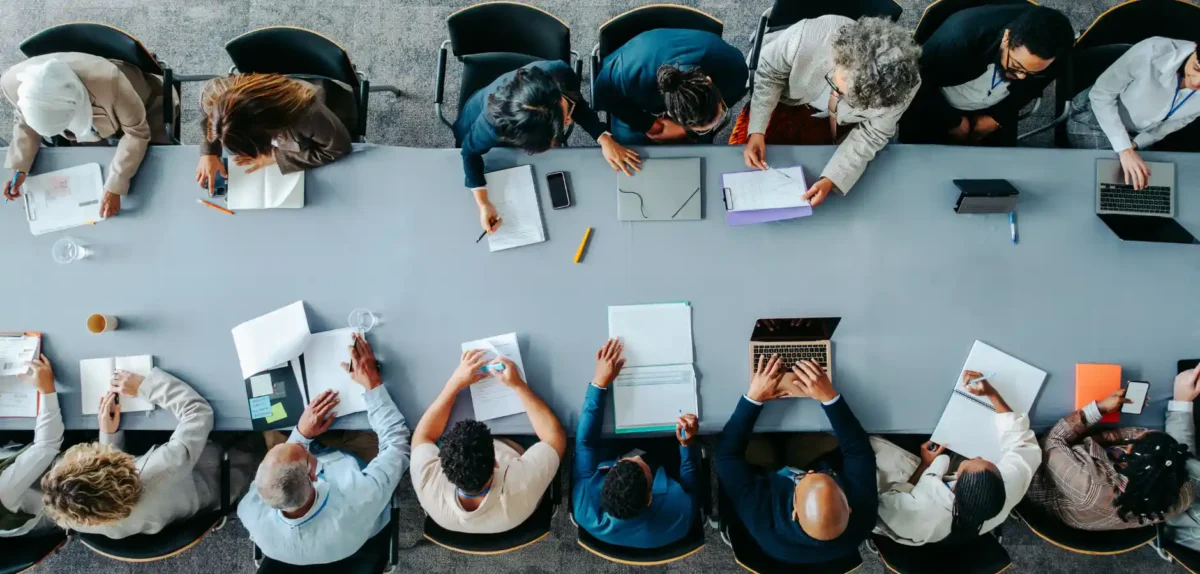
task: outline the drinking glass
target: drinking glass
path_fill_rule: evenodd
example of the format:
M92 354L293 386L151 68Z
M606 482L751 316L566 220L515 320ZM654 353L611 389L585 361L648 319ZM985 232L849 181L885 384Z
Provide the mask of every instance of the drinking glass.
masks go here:
M91 250L72 237L65 237L56 241L52 247L52 257L58 263L65 264L84 259L91 254Z
M350 314L348 318L348 323L350 327L364 334L370 331L378 322L377 316L367 309L363 308L356 308Z

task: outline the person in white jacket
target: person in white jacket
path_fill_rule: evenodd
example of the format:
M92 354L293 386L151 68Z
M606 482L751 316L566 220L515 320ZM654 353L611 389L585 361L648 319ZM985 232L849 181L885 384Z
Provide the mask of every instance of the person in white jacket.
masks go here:
M922 445L919 464L908 480L882 489L879 500L879 520L875 531L903 544L915 546L947 540L966 540L990 531L1000 525L1024 496L1041 461L1041 451L1026 414L1014 412L989 382L985 379L966 387L974 395L988 398L996 413L994 423L1002 449L1002 457L994 464L982 458L963 460L955 473L949 473L951 459L944 451L953 445L935 445L929 442ZM881 468L896 466L883 461L896 455L880 443L899 449L883 440L874 442ZM964 371L964 382L983 378L982 374L972 371Z
M41 396L41 403L35 425L33 443L14 449L0 449L0 537L13 537L42 533L53 528L53 522L44 515L41 494L35 487L36 482L46 471L60 451L64 435L64 427L51 363L43 354L29 364L33 374L28 376L22 375L22 379L36 387Z

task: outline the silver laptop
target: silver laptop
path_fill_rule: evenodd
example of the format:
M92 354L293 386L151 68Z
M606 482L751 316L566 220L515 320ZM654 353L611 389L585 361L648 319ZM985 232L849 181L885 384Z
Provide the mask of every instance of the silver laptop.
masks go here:
M1098 159L1097 164L1097 180L1096 214L1102 214L1149 216L1171 218L1175 217L1175 167L1172 163L1146 162L1151 174L1146 189L1134 190L1132 186L1125 183L1124 173L1119 160L1113 159Z

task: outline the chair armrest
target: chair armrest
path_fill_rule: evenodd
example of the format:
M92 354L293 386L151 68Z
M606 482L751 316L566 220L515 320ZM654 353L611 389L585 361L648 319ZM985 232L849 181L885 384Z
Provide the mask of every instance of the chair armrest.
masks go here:
M752 40L753 44L748 61L748 66L749 72L747 86L752 91L753 87L754 77L757 68L763 41L763 36L765 35L769 18L772 12L772 8L768 8L762 14L756 31Z
M358 142L365 141L365 134L367 126L368 103L370 88L370 83L367 79L360 77L359 86L359 96L357 104L358 109L357 120L357 132L351 140Z
M203 74L188 75L180 74L175 74L174 79L178 82L199 82L213 80L224 76L219 75Z
M395 567L398 563L398 553L399 549L398 545L399 519L399 506L400 502L399 491L399 485L393 493L392 498L390 527L391 533L389 537L389 554L388 563L389 567Z
M175 89L181 89L181 84L175 80L172 69L163 65L163 119L168 141L175 145L180 145L180 134L175 133L175 117L174 113L175 103ZM179 97L182 99L182 92Z
M1048 123L1023 134L1017 135L1017 141L1021 141L1054 128L1068 119L1072 111L1072 106L1070 101L1064 103L1064 111L1057 117ZM1033 109L1036 111L1036 107ZM1040 97L1038 101L1040 102Z
M231 496L232 497L230 481L230 461L227 448L223 448L220 466L220 509L223 516L228 514L232 506Z
M435 95L435 112L439 120L448 127L453 128L452 124L445 118L442 111L442 107L444 99L444 87L450 40L445 40L441 45L439 50L438 63L436 72Z
M1039 97L1033 101L1033 106L1026 111L1023 111L1018 114L1017 120L1019 121L1027 118L1037 113L1041 106L1043 98Z

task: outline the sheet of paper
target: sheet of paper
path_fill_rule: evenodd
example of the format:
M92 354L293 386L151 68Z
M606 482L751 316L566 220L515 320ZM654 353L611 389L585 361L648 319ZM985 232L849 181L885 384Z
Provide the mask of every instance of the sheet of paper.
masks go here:
M626 360L626 368L646 366L689 364L693 362L691 307L687 302L645 305L609 306L608 313L610 338L619 338L624 344L624 356Z
M80 360L82 415L98 415L100 400L110 391L113 374L117 371L123 370L146 377L150 375L153 368L153 357L149 355L125 357ZM150 411L155 408L153 404L140 397L131 397L122 395L120 399L121 413Z
M231 332L238 355L243 381L256 374L288 362L301 354L310 333L306 314L302 300L234 327Z
M27 364L35 359L39 350L40 341L38 337L20 335L18 336L0 336L0 377L14 376L29 373Z
M271 407L270 413L265 420L268 424L284 419L288 416L283 403L274 403Z
M614 419L617 432L658 430L675 427L680 412L698 414L695 368L690 364L647 367L625 367L613 383Z
M37 392L34 387L15 376L2 376L0 380L0 418L20 417L24 418L37 417L39 405Z
M469 387L474 408L476 420L484 421L520 413L526 412L516 393L502 383L494 374ZM490 361L499 356L507 357L516 365L524 379L525 374L516 333L510 333L484 339L463 343L462 350L487 350L485 357Z
M250 379L251 388L253 397L261 397L265 395L271 395L273 392L273 386L271 378L269 374L264 374L253 376Z
M492 252L524 246L545 241L545 231L540 211L537 192L531 167L527 165L485 174L489 198L503 222L498 231L488 236L489 248Z
M35 236L92 223L100 219L99 204L104 192L100 164L92 163L34 176L27 177L22 187L22 196L31 233Z
M249 404L252 419L265 418L272 414L271 404L271 400L270 396L259 396L254 398L250 399Z
M315 396L326 390L338 391L339 404L333 410L338 417L367 410L363 387L353 381L348 373L341 367L341 363L350 363L349 347L353 342L354 328L345 328L311 335L303 354L303 358L307 375L308 394Z
M233 210L284 208L302 208L304 204L304 171L284 175L277 165L271 165L250 173L246 172L247 168L230 163L228 170L228 207Z
M723 185L728 190L727 197L732 201L728 211L744 211L809 206L809 202L802 198L808 188L805 183L802 167L796 167L728 173L723 175Z

